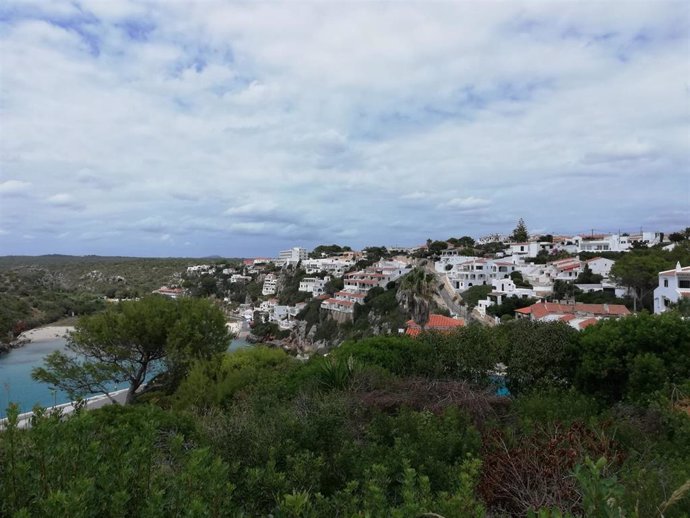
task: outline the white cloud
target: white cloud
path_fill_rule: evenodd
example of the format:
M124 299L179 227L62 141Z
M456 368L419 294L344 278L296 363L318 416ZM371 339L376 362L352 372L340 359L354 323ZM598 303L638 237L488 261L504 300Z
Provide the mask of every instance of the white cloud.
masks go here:
M202 255L223 252L240 254L276 249L291 239L351 238L353 246L393 241L420 242L435 232L446 232L445 219L459 212L467 235L506 230L504 220L524 216L529 225L559 232L581 227L635 227L654 213L666 214L659 222L666 230L682 224L689 197L687 21L684 4L663 2L571 3L513 3L500 6L481 3L369 3L123 2L6 3L0 25L3 67L0 154L3 228L12 229L0 246L55 219L58 209L62 228L76 236L98 236L99 228L119 228L121 253L136 252L151 233L183 237L162 244L192 242ZM572 192L587 192L586 200Z
M32 183L16 180L8 180L0 183L0 195L10 195L23 194L29 192Z
M490 201L486 199L474 197L470 196L471 197L459 198L454 198L445 202L443 206L451 209L468 210L484 208L490 206Z

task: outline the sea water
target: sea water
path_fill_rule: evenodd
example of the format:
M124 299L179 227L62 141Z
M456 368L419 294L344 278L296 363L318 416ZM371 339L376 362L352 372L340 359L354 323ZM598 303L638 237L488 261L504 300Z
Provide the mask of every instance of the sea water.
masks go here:
M66 343L65 338L56 338L50 340L31 342L20 348L14 349L7 353L0 353L0 418L5 417L9 402L18 403L21 413L31 411L35 404L47 407L69 402L70 398L65 392L52 389L48 384L35 381L31 378L32 368L43 366L43 359L52 352L65 349ZM234 339L227 350L232 351L250 345L244 339ZM113 389L125 387L113 387Z

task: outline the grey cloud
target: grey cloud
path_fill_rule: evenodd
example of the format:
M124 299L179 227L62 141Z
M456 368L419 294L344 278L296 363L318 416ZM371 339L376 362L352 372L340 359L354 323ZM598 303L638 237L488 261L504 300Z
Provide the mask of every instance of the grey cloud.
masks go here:
M8 180L0 183L0 196L7 197L21 197L27 195L30 191L32 187L32 183L19 180Z
M420 7L413 4L291 4L234 2L188 3L88 2L79 9L36 3L21 9L11 0L10 9L23 15L6 20L0 39L4 52L3 113L2 166L2 227L15 235L34 234L33 227L59 219L76 250L89 232L99 237L104 226L121 233L115 247L168 254L187 241L208 252L221 241L239 247L238 254L292 240L312 243L328 236L352 237L351 245L419 239L460 227L465 234L510 230L519 214L531 225L555 231L578 220L635 222L646 217L638 207L677 207L687 199L687 51L684 38L668 36L688 32L683 5L661 2L609 4L512 4L500 10L481 4L438 3L424 7L425 24L419 25ZM84 37L67 28L82 10L98 25L97 60ZM574 185L590 193L587 198L572 196ZM97 238L82 248L104 250ZM604 207L599 193L612 193ZM47 246L63 246L42 237ZM52 17L66 23L44 23Z

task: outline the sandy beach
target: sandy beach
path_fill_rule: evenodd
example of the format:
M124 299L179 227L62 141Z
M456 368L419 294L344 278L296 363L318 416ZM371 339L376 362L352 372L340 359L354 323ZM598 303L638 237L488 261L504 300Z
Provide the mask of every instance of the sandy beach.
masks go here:
M32 329L21 334L18 338L18 340L28 340L31 342L38 342L51 340L62 337L73 330L75 328L71 326L46 326L43 327Z

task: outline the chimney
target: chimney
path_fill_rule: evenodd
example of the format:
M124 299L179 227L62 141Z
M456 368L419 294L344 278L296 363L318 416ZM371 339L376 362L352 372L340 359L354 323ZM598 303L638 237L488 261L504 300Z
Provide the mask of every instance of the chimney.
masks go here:
M677 272L681 272L682 270L682 268L680 262L678 261L676 265L675 271Z

